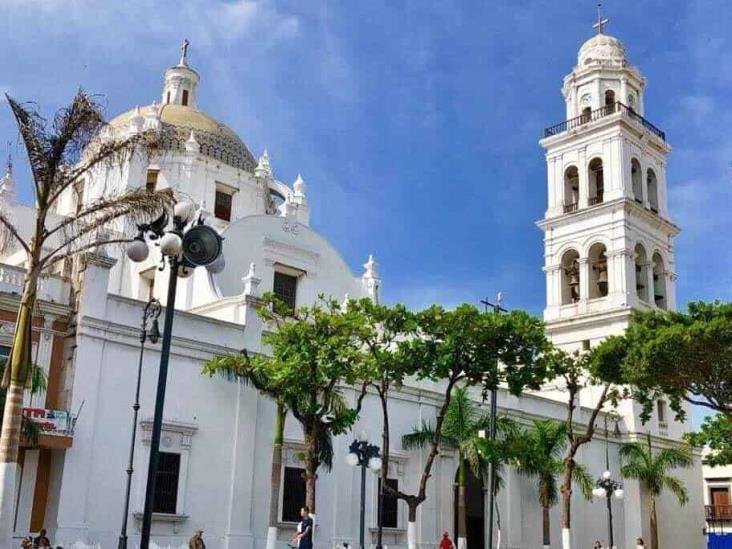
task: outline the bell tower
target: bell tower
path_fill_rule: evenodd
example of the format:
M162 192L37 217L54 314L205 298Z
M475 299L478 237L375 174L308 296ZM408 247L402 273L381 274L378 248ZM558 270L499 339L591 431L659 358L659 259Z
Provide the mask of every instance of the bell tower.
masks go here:
M584 348L610 335L623 333L633 309L675 309L675 284L673 240L680 230L670 220L667 204L666 161L670 148L663 132L644 118L644 93L646 81L639 71L628 63L625 48L619 40L604 33L605 20L598 18L597 33L580 47L577 66L564 79L562 90L565 101L565 121L546 128L540 143L546 153L548 193L548 206L544 218L537 224L544 232L547 300L544 316L549 334L554 343L568 350Z

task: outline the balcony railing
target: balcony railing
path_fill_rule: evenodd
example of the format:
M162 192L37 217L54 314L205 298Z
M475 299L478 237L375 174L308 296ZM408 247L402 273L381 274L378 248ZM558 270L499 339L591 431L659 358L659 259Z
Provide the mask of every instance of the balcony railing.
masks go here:
M713 520L720 521L732 521L732 505L705 505L705 516L707 521Z
M590 206L600 204L603 202L603 198L602 194L597 196L591 197L588 200L588 205Z
M574 212L578 210L578 202L572 202L574 203L564 204L563 207L563 212L566 213L570 213Z
M39 278L37 297L42 300L62 304L68 304L70 297L70 283L63 278L55 275L43 275ZM0 293L21 294L23 290L23 286L26 272L24 268L17 266L4 264L0 264Z
M586 124L603 118L612 114L619 113L639 124L665 142L665 133L637 113L631 108L620 102L610 104L552 126L545 128L544 133L544 137L551 137L582 126Z

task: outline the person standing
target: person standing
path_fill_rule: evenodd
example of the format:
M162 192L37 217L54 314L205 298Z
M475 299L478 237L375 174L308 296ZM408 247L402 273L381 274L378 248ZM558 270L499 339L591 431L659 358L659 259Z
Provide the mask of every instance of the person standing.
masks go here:
M51 547L50 541L46 534L47 533L45 529L40 529L39 536L34 539L34 546L39 548L46 547Z
M596 540L593 544L592 548L595 549L602 549L602 545L600 541L598 540Z
M199 529L194 532L193 536L189 539L189 549L206 549L206 546L202 538L203 533L203 529Z
M636 548L639 549L643 549L645 548L645 544L642 538L640 537L638 537L636 541Z
M293 539L293 544L299 549L312 549L313 521L309 514L309 506L303 506L300 511L301 521L298 525L297 533Z

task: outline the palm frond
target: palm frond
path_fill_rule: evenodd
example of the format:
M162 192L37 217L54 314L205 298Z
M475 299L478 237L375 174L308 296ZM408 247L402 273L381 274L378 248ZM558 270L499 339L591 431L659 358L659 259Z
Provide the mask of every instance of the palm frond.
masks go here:
M663 487L667 488L675 495L679 502L682 506L686 504L689 500L688 492L682 482L675 478L670 476L665 476L663 479Z
M404 450L420 449L424 448L431 444L434 439L436 433L435 432L433 426L424 421L423 421L421 425L416 427L412 432L402 436L402 446ZM442 442L447 443L443 433Z
M325 467L328 472L332 470L334 452L333 451L333 442L331 432L324 430L319 430L319 434L317 442L318 452L318 461Z
M594 480L586 467L582 464L576 464L573 474L573 481L580 489L584 497L589 500L592 498L592 493L594 486Z

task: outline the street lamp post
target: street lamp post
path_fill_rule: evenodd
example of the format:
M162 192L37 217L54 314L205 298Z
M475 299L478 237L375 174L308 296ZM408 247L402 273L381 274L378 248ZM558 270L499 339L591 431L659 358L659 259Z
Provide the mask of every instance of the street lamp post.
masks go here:
M494 464L490 461L489 466L489 509L487 549L493 548L494 512L496 485L496 472ZM496 440L497 405L497 389L493 388L490 392L491 396L490 407L490 415L489 438L492 443ZM502 305L503 299L503 292L499 292L495 304L488 301L488 298L480 301L485 307L486 313L491 309L496 313L508 312Z
M152 430L140 543L140 549L149 549L151 527L156 478L158 469L160 443L171 341L178 277L187 278L197 266L205 266L211 273L217 273L223 270L225 263L222 251L222 238L214 229L204 224L201 216L195 221L196 214L194 205L186 200L176 203L171 228L167 230L168 218L167 213L152 223L138 226L139 234L128 246L127 255L132 261L139 262L146 260L149 254L148 239L158 245L163 256L160 269L164 270L166 259L170 267L170 272L166 303L166 310Z
M608 517L608 526L609 548L614 549L613 519L612 510L612 497L621 500L624 496L624 491L621 483L613 479L609 464L609 436L607 424L607 414L604 419L605 423L606 447L606 469L601 476L596 482L596 486L593 490L593 495L597 498L605 498L606 502Z
M362 432L350 445L347 460L349 465L361 467L361 488L360 511L360 522L359 549L364 549L365 545L365 498L366 476L366 469L369 468L376 473L381 469L382 463L379 452L379 447L375 445L369 444L366 433Z
M149 340L153 344L157 343L160 337L158 318L161 312L160 302L156 298L151 298L144 307L139 337L140 345L135 396L133 406L133 417L128 465L126 471L126 486L121 531L118 544L118 549L127 549L127 526L129 511L129 506L133 471L137 422L140 405L139 401L143 360L145 346L145 342ZM149 331L147 325L152 319L152 325Z

